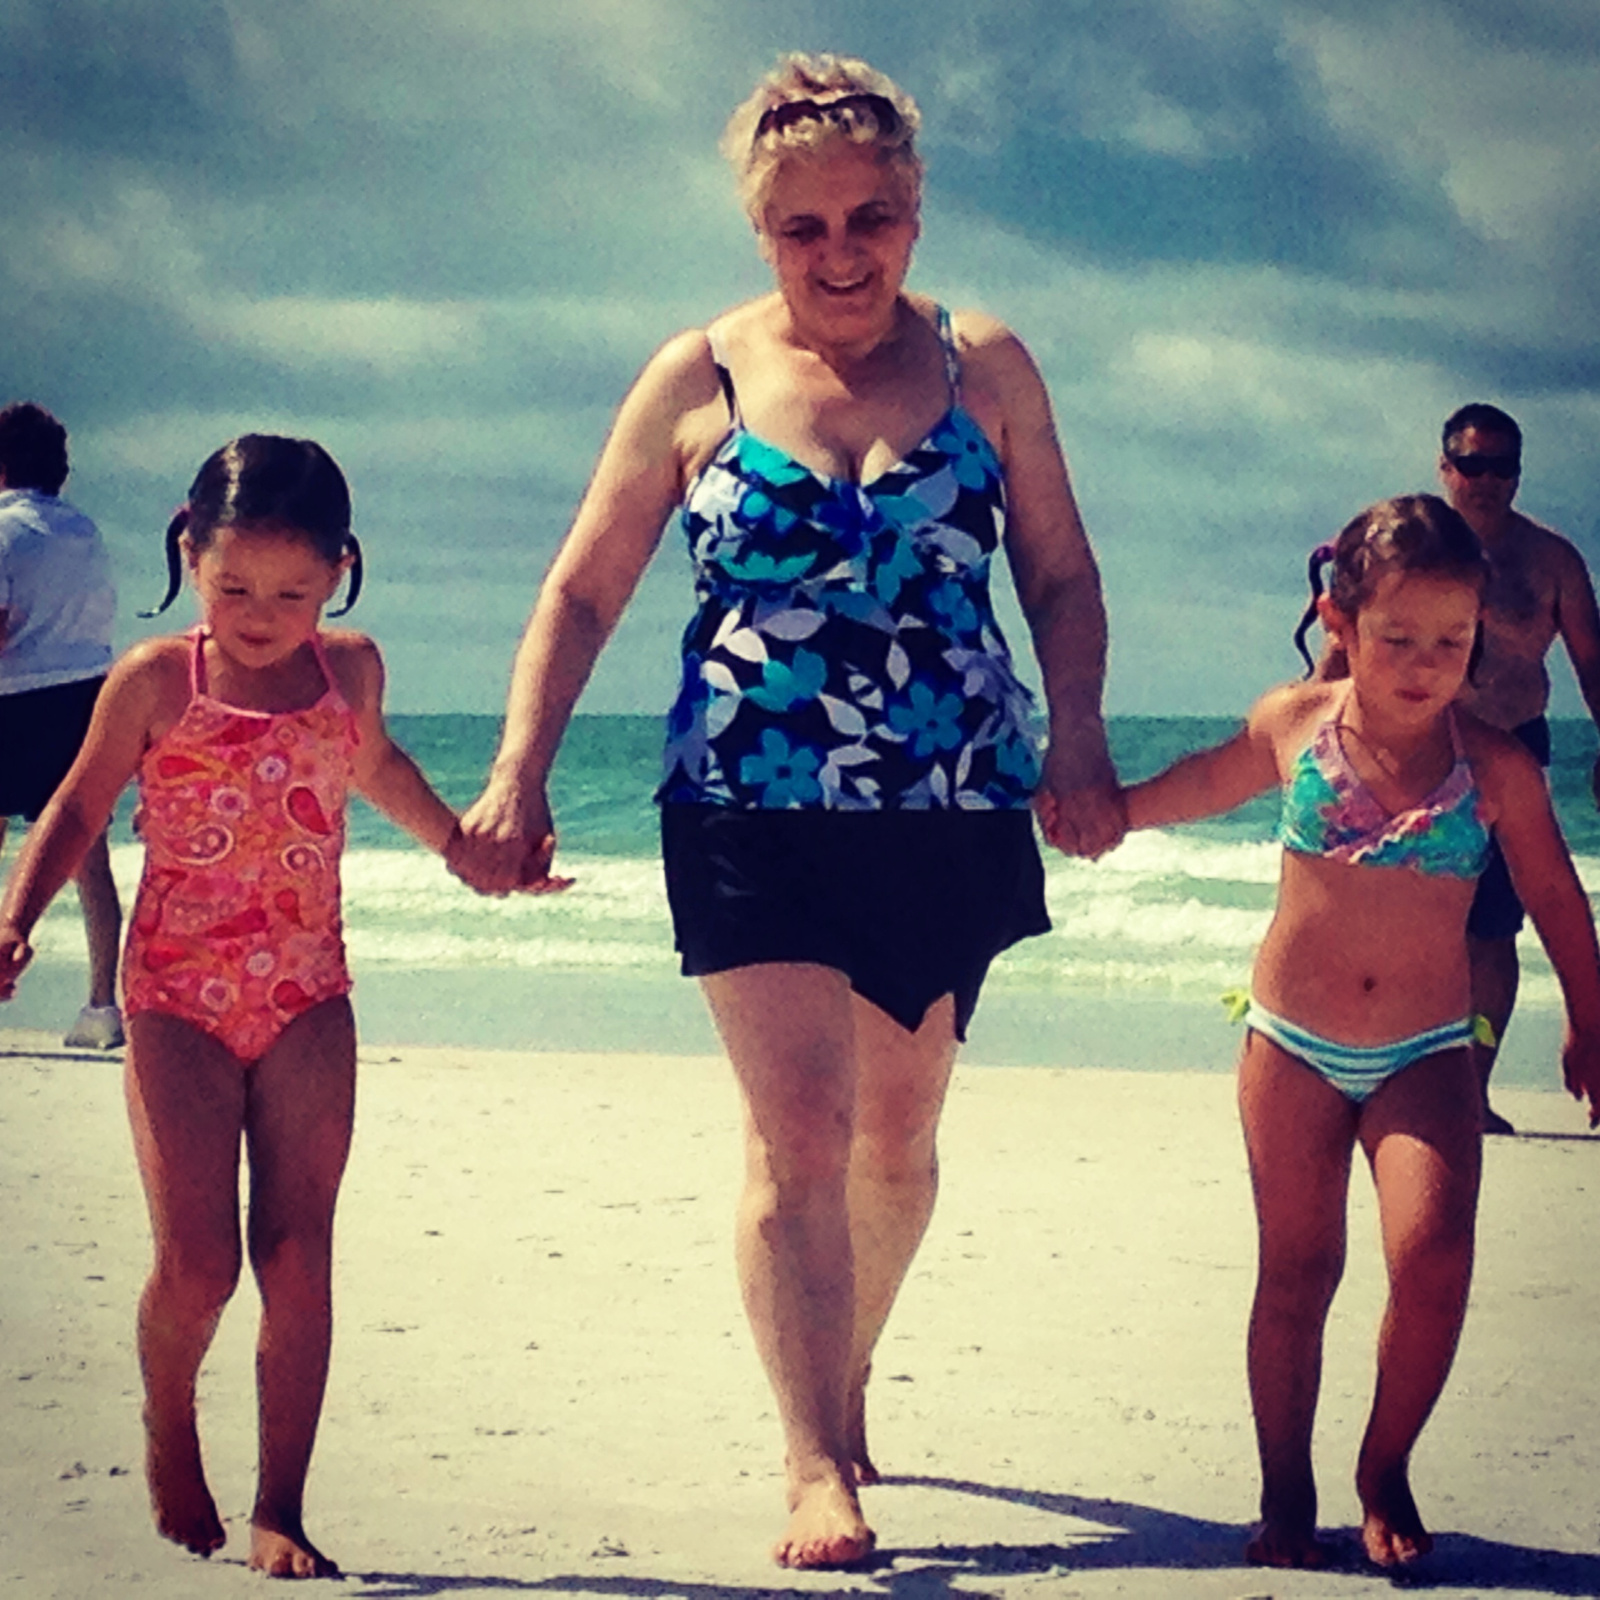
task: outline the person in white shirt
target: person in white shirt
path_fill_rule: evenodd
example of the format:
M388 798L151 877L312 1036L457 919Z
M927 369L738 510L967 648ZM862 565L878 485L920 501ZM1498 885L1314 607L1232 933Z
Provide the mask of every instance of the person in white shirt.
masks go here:
M58 496L68 474L67 431L48 411L28 401L0 408L0 849L10 816L35 821L78 755L96 696L110 666L115 598L106 550L94 522ZM121 912L104 834L86 855L76 879L89 946L89 997L63 1043L109 1049L123 1044L123 1028L115 991Z

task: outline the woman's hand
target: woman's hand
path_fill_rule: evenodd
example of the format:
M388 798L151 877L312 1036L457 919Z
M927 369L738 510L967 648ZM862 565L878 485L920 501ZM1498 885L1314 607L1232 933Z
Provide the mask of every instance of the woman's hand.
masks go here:
M1117 782L1102 737L1084 728L1075 742L1079 748L1069 748L1067 740L1053 740L1045 758L1043 777L1033 803L1045 840L1065 854L1094 859L1114 848L1127 832L1127 811L1123 792Z
M1069 855L1096 859L1119 844L1127 830L1126 808L1122 792L1113 781L1093 788L1074 787L1056 791L1044 786L1035 796L1035 808L1044 837L1049 844Z
M553 876L550 871L555 848L555 836L547 795L542 787L520 805L508 786L492 778L484 792L464 814L444 853L447 869L478 892L499 897L518 890L539 893L558 892L571 886L573 879Z

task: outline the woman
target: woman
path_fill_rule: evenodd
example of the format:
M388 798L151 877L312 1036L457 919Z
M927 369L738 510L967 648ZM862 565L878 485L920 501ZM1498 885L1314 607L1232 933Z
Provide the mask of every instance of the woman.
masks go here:
M749 1131L737 1250L745 1303L785 1429L790 1517L775 1559L797 1568L849 1564L873 1548L856 1489L877 1479L865 1445L865 1389L873 1348L929 1218L936 1188L935 1132L954 1057L990 959L1018 938L1047 929L1030 799L1054 844L1090 856L1114 845L1123 829L1100 717L1105 627L1097 570L1078 518L1043 386L1024 348L992 318L943 310L903 287L919 225L918 110L896 85L857 60L789 56L734 115L723 143L777 289L665 344L628 394L571 532L549 573L516 660L503 742L485 793L465 816L461 876L486 891L557 887L546 779L572 707L676 506L695 556L698 608L687 632L662 786L664 863L683 970L699 978L743 1091ZM1030 709L989 610L986 572L1001 535L1043 672L1051 737L1041 773Z

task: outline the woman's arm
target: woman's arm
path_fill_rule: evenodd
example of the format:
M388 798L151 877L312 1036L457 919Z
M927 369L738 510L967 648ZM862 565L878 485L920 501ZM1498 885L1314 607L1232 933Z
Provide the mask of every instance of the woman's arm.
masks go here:
M56 894L74 877L88 849L105 829L118 796L134 776L155 727L168 720L174 694L179 705L188 693L186 653L169 649L170 641L156 640L135 647L114 666L97 699L90 725L77 759L37 821L31 827L0 903L0 999L11 997L18 976L31 958L30 933Z
M1068 853L1097 857L1120 841L1125 825L1101 714L1107 650L1107 624L1099 573L1078 511L1044 383L1027 350L1015 336L993 319L968 313L959 320L963 346L963 384L997 448L1006 479L1006 551L1041 671L1049 721L1049 745L1037 807L1046 839Z
M1184 757L1159 774L1124 790L1130 829L1157 827L1225 813L1273 786L1279 780L1271 727L1273 716L1269 701L1263 701L1252 713L1244 728L1223 744Z
M353 778L357 791L430 849L444 855L458 829L456 815L439 796L411 757L390 738L383 716L385 674L381 653L371 639L351 632L327 635L328 650L341 690L356 719L359 737L353 765Z
M1537 931L1562 988L1568 1020L1562 1063L1565 1085L1575 1098L1588 1100L1589 1126L1600 1125L1600 952L1592 912L1556 819L1542 771L1517 741L1499 733L1490 741L1482 731L1474 742L1473 759L1480 786L1492 805L1495 831L1516 889Z
M693 414L722 403L705 336L699 332L681 335L656 354L624 401L569 534L554 559L515 657L502 740L484 792L462 817L462 843L452 852L451 869L474 887L491 894L547 884L554 837L546 792L547 774L578 698L658 543L665 523L683 490Z

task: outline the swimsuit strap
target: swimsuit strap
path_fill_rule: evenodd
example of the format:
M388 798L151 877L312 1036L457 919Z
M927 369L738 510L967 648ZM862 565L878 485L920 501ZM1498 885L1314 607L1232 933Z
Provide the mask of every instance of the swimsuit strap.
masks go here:
M203 649L208 632L202 623L190 631L193 644L190 662L190 684L191 698L207 695L208 691ZM325 691L321 699L329 699L340 708L348 710L348 705L339 689L320 631L312 633L309 640L316 661L325 681ZM252 713L270 715L274 713Z
M937 329L943 351L946 381L949 387L952 405L960 402L961 373L959 353L954 337L950 314L947 308L941 304L937 308Z
M192 643L190 662L190 697L194 698L206 694L206 671L204 661L203 648L207 632L204 625L198 625L189 632Z
M707 328L706 336L717 375L730 415L730 424L741 427L743 423L731 373L726 364L719 337L712 329Z
M310 641L314 656L324 677L326 686L324 698L330 699L336 705L342 709L349 709L337 684L320 630L316 630L310 637Z

